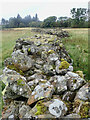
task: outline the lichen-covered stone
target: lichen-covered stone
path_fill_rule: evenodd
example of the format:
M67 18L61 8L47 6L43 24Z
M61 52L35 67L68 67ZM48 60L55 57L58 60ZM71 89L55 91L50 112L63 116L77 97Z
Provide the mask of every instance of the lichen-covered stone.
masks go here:
M53 84L56 89L56 91L55 89L56 94L61 94L67 90L67 79L63 76L61 76L57 75L59 76L55 75L54 77L51 77L49 81Z
M52 86L51 84L47 82L48 83L41 83L41 84L36 86L29 98L28 101L28 103L29 105L39 100L40 99L47 98L51 97L54 92L53 84Z
M50 114L51 114L58 118L59 117L63 117L67 111L67 108L65 104L61 101L57 99L52 100L54 101L49 105L49 110Z
M69 91L65 92L62 98L62 100L67 101L67 102L70 101L72 102L74 100L75 96L76 93L74 92Z
M8 83L8 85L5 92L5 96L8 98L14 99L20 97L20 96L24 97L29 98L30 94L31 94L31 90L28 85L27 85L25 81L27 80L23 77L19 75L9 75L6 80Z
M84 101L90 101L90 84L88 83L86 84L80 88L76 95L76 98L74 99L80 99Z
M68 86L71 91L74 91L78 89L85 84L85 80L78 75L78 74L71 72L67 72L67 74L65 76L68 81Z

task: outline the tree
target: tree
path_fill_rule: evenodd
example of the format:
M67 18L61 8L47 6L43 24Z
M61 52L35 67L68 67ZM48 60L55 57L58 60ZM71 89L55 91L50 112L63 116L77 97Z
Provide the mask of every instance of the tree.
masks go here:
M51 16L47 18L43 21L42 26L43 27L55 27L56 25L56 23L55 23L57 19L57 17L55 16Z
M19 26L22 21L22 17L18 14L16 20L17 18L17 27L19 27Z
M1 23L3 25L5 25L6 21L4 18L2 18Z
M85 20L87 19L86 15L87 17L87 9L85 8L73 8L72 10L71 8L72 20L73 18L72 23L72 27L82 27L83 24L85 24Z

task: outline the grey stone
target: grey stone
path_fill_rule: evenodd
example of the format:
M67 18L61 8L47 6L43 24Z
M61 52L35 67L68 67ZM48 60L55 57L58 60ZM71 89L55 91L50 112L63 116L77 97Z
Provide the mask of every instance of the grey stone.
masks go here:
M43 66L44 73L48 75L55 75L55 70L54 70L52 65L46 64Z
M65 76L56 75L53 77L51 77L49 81L52 83L50 84L53 84L56 89L56 91L55 89L56 94L61 94L67 90L67 78L66 80Z
M67 102L70 101L72 102L74 99L76 94L75 93L75 92L68 91L63 95L62 100L67 101Z
M57 99L52 100L54 101L49 105L49 110L50 114L51 114L57 117L62 117L66 114L67 110L67 108L65 104L61 101Z
M68 115L64 118L75 118L73 119L77 118L81 118L81 116L76 113L73 113Z
M26 80L23 76L17 75L9 75L7 78L8 85L5 92L5 96L8 98L14 99L21 96L24 97L29 98L30 94L31 94L31 90L29 86L26 84L25 80Z
M54 90L53 85L52 85L48 82L44 83L40 83L40 85L37 85L31 95L28 100L28 103L29 105L39 100L40 99L47 98L51 97L54 92Z
M79 99L85 101L90 101L90 86L88 82L87 84L86 84L80 88L76 95L75 99Z
M65 76L68 81L68 86L71 91L74 91L78 89L84 85L85 84L85 80L78 75L78 74L71 72L67 72L67 74Z
M20 118L22 118L26 116L26 115L31 109L29 106L25 105L23 105L19 110L19 114Z
M32 67L33 63L32 59L23 53L20 52L20 51L16 51L12 53L12 57L14 66L15 66L19 69L23 71L27 71L28 70Z

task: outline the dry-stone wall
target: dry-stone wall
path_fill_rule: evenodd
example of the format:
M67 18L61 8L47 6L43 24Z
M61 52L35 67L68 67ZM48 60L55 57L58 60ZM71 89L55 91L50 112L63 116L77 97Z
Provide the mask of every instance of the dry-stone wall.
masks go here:
M76 73L73 72L73 61L70 57L65 49L60 36L60 31L58 34L57 30L51 30L51 31L44 29L46 30L41 31L41 29L34 29L33 31L37 32L41 32L38 35L38 33L31 37L17 39L11 58L7 58L4 63L5 63L5 70L4 68L3 73L0 77L1 79L5 84L6 86L2 93L3 93L3 97L4 105L2 113L2 118L13 118L17 119L22 118L31 118L29 119L38 118L89 118L90 116L90 112L89 108L90 104L90 84L85 81L83 77L82 71L79 71ZM61 36L65 34L66 35L62 37L64 37L68 36L68 33L66 32L61 31ZM49 34L44 34L47 33Z

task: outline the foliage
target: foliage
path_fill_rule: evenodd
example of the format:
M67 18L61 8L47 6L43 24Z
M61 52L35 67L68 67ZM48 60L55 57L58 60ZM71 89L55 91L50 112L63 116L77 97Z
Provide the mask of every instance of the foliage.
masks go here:
M72 27L85 27L86 23L85 25L87 18L87 9L85 8L76 8L78 9L74 8L72 10L71 8L72 19L73 17L72 22Z
M47 18L43 21L43 22L41 26L42 27L55 27L55 23L57 18L56 16L51 16Z
M10 28L25 27L40 27L44 28L59 27L69 27L80 28L78 27L82 28L87 27L85 28L90 27L90 19L88 19L87 14L88 14L88 10L85 8L72 8L70 12L72 16L72 18L65 16L60 16L57 20L57 17L55 16L51 16L43 20L44 21L39 21L38 15L36 13L32 18L30 17L32 16L28 15L23 18L18 14L17 17L13 17L12 19L12 16L9 20L5 20L3 17L1 21L2 28Z

